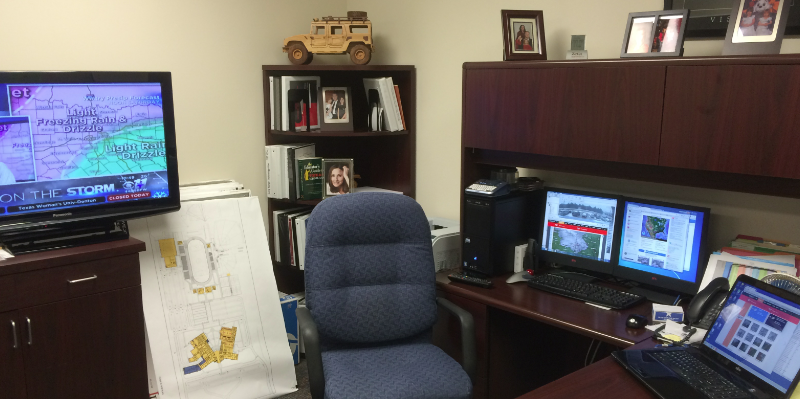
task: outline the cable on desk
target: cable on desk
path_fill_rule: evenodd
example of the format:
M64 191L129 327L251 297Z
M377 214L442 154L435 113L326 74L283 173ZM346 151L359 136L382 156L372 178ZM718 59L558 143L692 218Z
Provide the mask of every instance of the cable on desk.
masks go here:
M598 340L592 339L585 358L584 367L588 366L589 362L589 355L591 352L594 345L594 343ZM598 343L598 348L599 346L599 341Z

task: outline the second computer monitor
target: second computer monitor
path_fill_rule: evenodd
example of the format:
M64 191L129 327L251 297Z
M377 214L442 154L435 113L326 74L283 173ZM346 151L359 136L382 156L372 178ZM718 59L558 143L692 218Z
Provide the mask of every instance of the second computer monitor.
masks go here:
M625 198L622 211L621 234L618 259L613 274L618 277L639 282L651 286L693 295L697 292L707 258L706 241L710 210L705 208L639 199Z
M618 207L621 202L620 197L604 194L549 188L545 194L546 198L539 237L541 245L540 260L597 272L611 274L615 254L614 236L617 220Z

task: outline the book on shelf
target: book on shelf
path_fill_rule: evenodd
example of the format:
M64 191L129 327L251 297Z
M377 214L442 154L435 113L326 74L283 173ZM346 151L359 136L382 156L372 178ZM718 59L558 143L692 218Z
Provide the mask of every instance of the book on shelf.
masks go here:
M271 119L270 128L273 130L282 130L281 115L282 111L281 104L281 78L274 76L269 76L270 88L270 121Z
M305 210L285 215L287 228L285 238L287 252L287 258L290 266L298 267L297 241L295 223L297 217L309 214L312 212L312 208L306 208Z
M297 248L296 250L297 258L297 265L300 270L304 270L305 261L306 233L306 223L311 214L310 213L303 215L301 215L295 218L295 227L296 240L295 240Z
M383 110L383 120L387 131L398 131L402 130L402 123L399 115L399 111L397 99L391 78L364 78L363 81L368 102L372 102L370 109L375 105ZM378 95L379 104L374 104L376 91ZM372 120L381 118L380 113L377 116L373 113Z
M759 237L742 235L740 234L732 241L731 246L737 248L751 250L764 253L787 252L787 253L800 254L800 245L794 244L779 240L767 239Z
M316 157L298 158L296 167L297 173L296 179L297 181L297 199L302 200L311 200L322 199L323 195L324 174L322 168L322 158Z
M394 88L397 100L399 111L400 116L403 130L407 130L406 123L404 116L402 104L400 96L400 92L399 87L398 85L394 85Z
M282 216L288 213L296 212L302 209L306 209L308 207L297 207L293 208L273 211L273 250L274 256L276 261L281 262L286 252L282 253L281 249L283 248L281 237L281 224Z
M276 145L266 146L265 151L267 174L267 194L269 198L296 200L298 193L296 179L296 159L313 157L315 154L315 143L295 143L297 144Z
M282 76L280 80L280 98L277 103L281 104L281 130L286 131L304 131L318 129L320 128L319 118L318 95L320 88L320 77L316 76ZM295 93L300 93L300 97L296 98L292 95ZM293 124L293 129L290 128L290 124ZM290 115L295 116L290 119Z

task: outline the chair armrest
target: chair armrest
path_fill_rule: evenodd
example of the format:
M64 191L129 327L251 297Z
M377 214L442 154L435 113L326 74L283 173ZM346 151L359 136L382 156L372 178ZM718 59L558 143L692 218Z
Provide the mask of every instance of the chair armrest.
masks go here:
M299 323L300 335L302 336L305 350L305 354L309 379L310 392L313 399L323 399L325 384L320 347L319 334L310 312L306 307L298 307L296 313Z
M454 304L445 298L437 297L437 303L459 319L461 325L462 347L462 367L466 372L473 383L474 383L477 369L475 325L473 316L468 312Z

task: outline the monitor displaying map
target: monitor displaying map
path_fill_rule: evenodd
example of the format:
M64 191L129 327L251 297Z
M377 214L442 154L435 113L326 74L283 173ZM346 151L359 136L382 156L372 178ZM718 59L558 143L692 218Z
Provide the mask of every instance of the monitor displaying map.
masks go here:
M620 267L668 277L693 283L697 281L698 269L701 265L700 256L704 225L707 221L707 210L683 205L658 203L644 200L627 199L624 204L623 222L621 226L620 251L618 263Z
M541 242L542 250L572 257L577 257L609 263L612 257L614 231L618 199L616 198L549 190L546 195L544 225L542 231Z
M126 83L12 83L0 81L0 217L54 210L169 197L163 100L161 84L152 82Z

